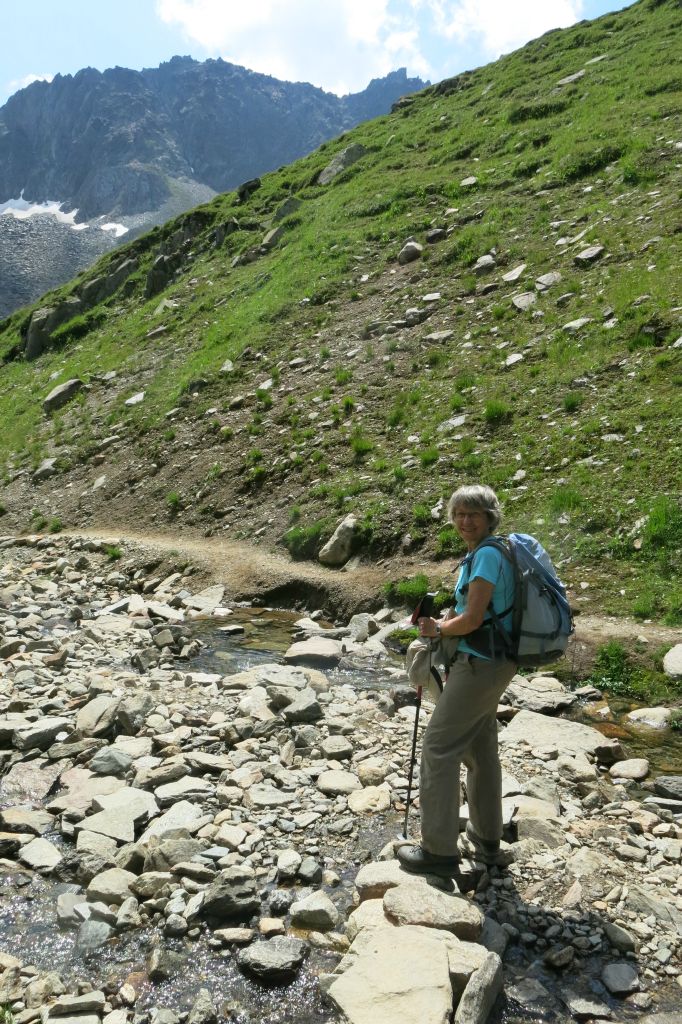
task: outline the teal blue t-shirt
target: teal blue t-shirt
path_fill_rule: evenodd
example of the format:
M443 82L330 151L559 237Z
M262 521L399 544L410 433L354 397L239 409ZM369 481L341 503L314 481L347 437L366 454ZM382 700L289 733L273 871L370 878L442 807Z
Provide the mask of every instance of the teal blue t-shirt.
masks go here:
M466 609L467 585L476 578L481 578L493 584L492 602L495 612L499 615L512 606L515 591L513 571L511 564L500 551L491 546L484 546L475 551L471 562L461 567L454 594L456 612L461 613ZM483 657L480 652L475 650L466 643L466 639L462 638L457 649L464 653L474 654L479 657ZM511 611L501 618L502 624L507 630L511 629L512 615ZM484 622L490 619L487 614Z

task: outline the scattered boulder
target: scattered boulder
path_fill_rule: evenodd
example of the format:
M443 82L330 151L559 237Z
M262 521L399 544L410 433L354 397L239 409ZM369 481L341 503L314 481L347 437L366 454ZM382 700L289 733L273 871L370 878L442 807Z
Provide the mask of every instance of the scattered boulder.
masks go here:
M319 552L318 559L322 564L334 567L344 565L351 556L354 542L357 535L358 520L354 514L348 514L337 527L331 537Z
M84 382L79 378L73 378L53 388L43 401L42 405L44 413L49 414L65 405L75 397L84 386Z
M677 644L670 649L665 655L663 661L663 669L666 674L676 679L682 678L682 644Z
M400 265L405 265L415 261L421 257L423 250L423 246L419 243L413 240L408 240L401 249L398 255L398 261Z
M294 980L309 951L306 942L295 938L278 936L271 939L254 943L237 955L237 963L240 969L264 982L274 984L286 984Z
M354 144L340 151L333 159L317 176L317 183L324 186L330 184L332 180L367 154L368 150L360 144Z

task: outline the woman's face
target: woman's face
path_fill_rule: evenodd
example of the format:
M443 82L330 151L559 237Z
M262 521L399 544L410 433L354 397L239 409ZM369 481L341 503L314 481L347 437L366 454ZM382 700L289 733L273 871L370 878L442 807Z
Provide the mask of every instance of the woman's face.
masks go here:
M455 526L459 534L471 550L479 544L483 539L489 535L489 523L487 514L484 510L468 508L464 506L455 508L454 519Z

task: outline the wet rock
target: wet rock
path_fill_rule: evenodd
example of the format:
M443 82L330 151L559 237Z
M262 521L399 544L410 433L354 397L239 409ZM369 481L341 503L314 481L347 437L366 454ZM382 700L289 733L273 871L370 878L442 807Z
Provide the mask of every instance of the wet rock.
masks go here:
M152 950L147 961L147 972L151 981L163 981L168 979L179 973L184 968L184 960L182 956L161 946L155 946Z
M207 916L223 919L231 919L246 920L261 907L255 880L252 875L240 868L229 868L222 871L219 877L207 888L203 906L203 913Z
M25 834L30 834L36 836L42 835L50 830L54 823L54 817L46 812L38 810L30 810L20 807L9 807L0 812L0 827L10 832Z
M682 776L660 775L654 781L654 791L664 797L674 800L682 800Z
M635 991L639 988L639 981L638 974L634 967L628 963L617 963L608 965L601 971L601 979L608 990L612 995L621 997Z
M339 913L330 898L325 893L317 892L292 904L290 910L292 925L299 928L327 931L334 928L339 920Z
M285 662L289 665L300 665L315 668L332 668L339 664L343 652L341 642L330 639L313 637L306 640L297 642L291 645L284 655Z
M76 940L76 948L82 954L87 955L93 952L105 944L114 934L114 928L110 925L103 921L90 918L80 925Z
M654 707L650 708L641 708L630 712L625 716L633 725L658 730L668 729L672 715L671 709L663 707Z
M201 988L192 1005L187 1020L187 1024L216 1024L218 1018L218 1014L211 995L207 989Z
M636 949L636 943L634 937L624 928L610 921L605 921L603 925L606 937L611 945L620 952L625 953L634 952Z
M95 876L88 885L87 894L89 900L100 900L106 904L120 904L131 896L130 884L135 881L137 876L130 872L117 868L111 868Z
M578 1021L594 1019L610 1019L612 1015L610 1008L603 1003L591 998L584 997L579 995L568 995L566 998L566 1003L573 1017Z
M59 865L62 860L62 856L57 848L45 838L36 838L21 848L19 859L28 866L37 871L50 872Z
M29 800L35 801L44 799L54 786L63 769L61 765L50 765L41 759L37 761L19 763L12 766L7 773L0 781L0 800L4 806ZM4 819L0 810L0 825Z
M240 969L264 982L275 984L286 984L295 978L308 953L308 946L301 939L279 937L254 943L237 955L237 963Z

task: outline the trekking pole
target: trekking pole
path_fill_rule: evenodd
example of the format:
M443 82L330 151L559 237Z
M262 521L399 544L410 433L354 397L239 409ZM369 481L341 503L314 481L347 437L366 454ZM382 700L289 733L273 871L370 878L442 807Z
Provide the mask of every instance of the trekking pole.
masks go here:
M417 690L416 710L408 778L408 784L403 833L403 839L408 839L408 820L410 807L412 786L416 755L416 750L422 695L422 688L420 685Z

